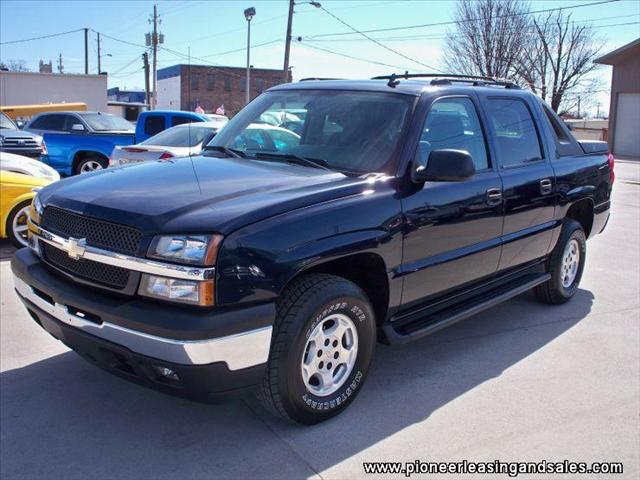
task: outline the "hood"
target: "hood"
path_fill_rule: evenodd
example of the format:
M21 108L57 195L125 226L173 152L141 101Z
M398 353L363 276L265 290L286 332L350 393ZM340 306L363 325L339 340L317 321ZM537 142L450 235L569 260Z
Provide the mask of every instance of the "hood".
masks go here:
M5 186L41 187L50 183L51 181L46 179L24 174L1 170L0 171L0 185Z
M7 129L0 129L0 137L5 138L23 138L27 139L36 138L36 139L40 137L40 135L26 131L21 130Z
M372 187L368 179L348 177L340 173L286 163L199 156L166 161L155 161L108 169L64 179L42 190L39 196L44 206L53 205L91 217L134 226L146 233L190 233L213 232L226 234L240 227L280 213L345 196L357 194Z

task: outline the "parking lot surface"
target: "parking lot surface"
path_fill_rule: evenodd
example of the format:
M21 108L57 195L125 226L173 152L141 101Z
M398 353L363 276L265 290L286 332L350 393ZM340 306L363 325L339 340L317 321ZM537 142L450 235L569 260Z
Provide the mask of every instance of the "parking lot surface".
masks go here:
M211 406L170 397L129 383L93 367L41 330L29 317L14 293L8 258L12 252L5 242L0 247L1 304L0 337L0 476L4 478L78 478L314 478L337 479L364 477L362 462L429 460L527 461L558 460L624 462L624 474L610 478L639 478L640 470L640 164L620 162L616 169L612 216L606 231L588 243L587 264L579 293L570 303L555 308L540 304L528 293L415 343L403 346L378 346L372 370L360 396L344 414L314 428L290 425L270 416L252 399Z

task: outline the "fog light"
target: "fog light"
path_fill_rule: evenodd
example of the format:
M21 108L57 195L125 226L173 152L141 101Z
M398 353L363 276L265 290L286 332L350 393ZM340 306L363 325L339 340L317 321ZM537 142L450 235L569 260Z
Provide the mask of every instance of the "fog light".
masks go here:
M176 372L169 368L155 365L152 366L154 370L160 377L173 381L178 382L179 378Z
M213 305L213 280L197 281L177 279L145 274L143 274L139 289L139 294L146 296L178 302L186 303L205 306Z

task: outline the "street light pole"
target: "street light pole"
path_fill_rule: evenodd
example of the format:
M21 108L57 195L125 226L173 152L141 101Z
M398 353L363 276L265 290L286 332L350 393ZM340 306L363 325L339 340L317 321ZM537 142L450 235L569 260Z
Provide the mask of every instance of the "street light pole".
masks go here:
M251 7L244 10L244 14L246 19L248 23L247 40L247 48L246 71L246 83L245 87L246 93L246 104L250 103L250 88L251 84L250 79L250 68L251 70L250 61L250 24L252 19L255 15L256 11L254 7Z

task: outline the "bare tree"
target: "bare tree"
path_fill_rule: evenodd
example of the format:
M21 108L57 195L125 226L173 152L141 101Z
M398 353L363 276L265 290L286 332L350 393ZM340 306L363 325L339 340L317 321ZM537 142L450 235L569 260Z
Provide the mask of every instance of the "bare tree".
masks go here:
M598 66L592 62L599 56L601 48L596 40L593 28L588 25L579 25L571 21L571 15L566 15L561 11L549 13L533 20L533 37L522 54L516 72L518 77L522 79L531 90L549 103L555 112L573 110L580 92L586 98L594 89L594 81L588 77Z
M455 15L456 25L455 29L447 32L443 62L451 72L465 74L507 78L513 75L525 49L528 38L527 34L530 29L529 9L527 4L518 0L460 0L457 5Z
M26 72L30 71L26 64L25 60L20 59L18 60L8 60L5 62L0 62L0 69L4 70L20 72Z

